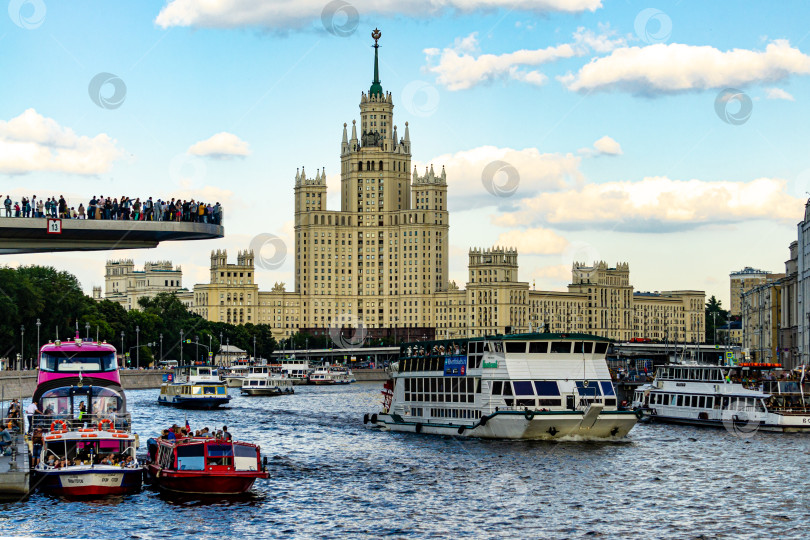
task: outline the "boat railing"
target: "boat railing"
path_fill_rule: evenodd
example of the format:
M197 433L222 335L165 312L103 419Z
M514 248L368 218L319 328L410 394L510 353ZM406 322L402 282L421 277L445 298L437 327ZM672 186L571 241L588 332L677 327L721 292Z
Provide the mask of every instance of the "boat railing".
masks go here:
M33 427L42 429L43 431L66 430L70 431L78 429L90 428L111 429L129 431L131 427L131 415L127 413L85 414L71 414L33 415Z

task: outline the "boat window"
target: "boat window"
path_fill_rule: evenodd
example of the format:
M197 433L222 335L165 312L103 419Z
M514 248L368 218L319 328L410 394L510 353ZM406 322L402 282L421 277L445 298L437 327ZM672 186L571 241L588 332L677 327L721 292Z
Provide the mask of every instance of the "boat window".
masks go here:
M504 381L503 390L503 395L509 396L513 396L512 390L512 386L510 382L508 381Z
M194 444L192 445L181 445L177 447L177 470L204 470L204 444Z
M510 341L505 342L506 348L506 353L526 353L526 342L518 341L519 342Z
M500 395L502 394L502 390L503 382L501 381L496 381L492 383L492 394L495 395Z
M212 466L229 466L232 464L233 456L233 446L230 444L209 444L207 450L208 452L207 465Z
M516 402L516 406L523 407L535 407L536 405L536 400L534 399L517 399Z
M607 352L608 344L609 343L603 342L599 342L595 343L595 354L604 354Z
M534 395L534 391L533 386L531 381L515 381L513 383L516 396L517 395Z
M192 394L195 395L201 395L202 393L202 387L195 386L193 387L192 388Z
M41 353L40 366L40 370L48 372L98 372L113 371L117 369L117 362L115 357L115 353L108 351L50 351Z
M248 471L256 471L258 466L258 461L257 448L243 445L234 444L233 449L234 452L235 470Z
M484 342L484 352L492 352L492 350L490 342Z
M216 392L216 387L210 386L207 386L203 387L203 393L206 394L215 394Z
M576 386L580 395L583 396L596 396L600 395L600 389L598 381L588 381L587 385L582 381L576 381Z
M529 353L534 354L544 354L548 352L548 342L529 342Z
M537 395L544 396L559 396L560 392L556 381L534 381L535 386Z
M609 381L603 381L600 383L601 385L603 395L608 396L614 396L615 394L613 386L611 382Z
M684 406L684 396L682 395L677 395L677 400L676 405L679 406Z
M537 400L539 406L561 406L561 399L544 399L542 398Z
M551 353L571 353L571 342L551 342Z
M575 342L574 345L574 353L581 354L585 353L584 342Z

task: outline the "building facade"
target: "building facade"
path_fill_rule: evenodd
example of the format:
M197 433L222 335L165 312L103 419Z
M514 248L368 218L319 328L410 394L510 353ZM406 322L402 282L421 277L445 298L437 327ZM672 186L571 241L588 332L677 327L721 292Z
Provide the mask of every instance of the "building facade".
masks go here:
M741 311L742 315L742 348L747 358L755 362L776 363L780 362L780 356L778 348L781 313L781 281L777 280L765 283L742 293Z
M360 123L344 124L340 146L340 210L327 210L326 172L319 169L310 177L302 166L294 176L294 285L289 292L284 284L276 283L271 291L260 291L255 283L254 252L239 252L236 265L228 263L226 251L212 252L210 282L193 287L193 310L208 320L241 324L268 324L277 340L288 337L300 329L314 330L362 325L371 330L393 330L397 336L418 338L429 327L437 338L469 337L508 331L521 332L546 329L557 332L580 331L623 340L647 334L676 341L695 341L699 336L705 295L699 291L679 291L638 296L633 291L626 262L610 268L603 262L588 267L581 263L572 269L572 283L565 292L535 291L518 278L518 252L504 247L469 249L467 282L463 289L449 279L449 215L447 209L447 172L430 166L422 174L411 168L412 146L408 122L400 138L395 120L392 93L383 91L379 77L377 44L375 39L373 80L368 92L360 92Z
M146 262L142 270L137 270L132 259L122 259L120 260L107 260L105 267L105 276L104 299L119 303L127 310L138 308L138 299L143 298L152 298L161 293L175 293L188 308L194 307L190 291L182 287L182 270L180 266L174 267L171 261ZM94 287L93 297L98 300L102 299L100 288Z
M730 307L729 311L731 317L737 317L741 316L741 298L744 293L763 284L783 278L786 274L778 274L752 268L753 267L746 267L739 271L730 272Z

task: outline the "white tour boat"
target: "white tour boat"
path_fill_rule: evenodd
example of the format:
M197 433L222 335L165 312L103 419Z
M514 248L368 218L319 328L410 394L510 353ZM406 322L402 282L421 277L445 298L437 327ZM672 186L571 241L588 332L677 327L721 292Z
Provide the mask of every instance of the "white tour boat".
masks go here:
M763 380L760 369L774 367L770 364L742 364L738 366L696 365L670 365L657 368L654 382L638 387L634 394L633 407L643 414L644 420L695 425L722 426L738 431L752 432L760 429L765 431L802 432L810 429L810 396L805 400L802 385L799 381L774 380Z
M604 338L585 334L531 333L416 343L401 346L399 361L391 366L391 376L384 389L385 400L382 412L364 416L364 422L370 422L386 430L470 437L516 439L554 439L567 438L601 439L625 437L638 420L634 410L620 410L605 358L609 342Z
M288 379L290 379L294 385L298 385L307 384L307 378L311 370L307 360L303 359L289 358L285 358L280 360L280 366L281 372L286 374Z
M284 375L272 372L270 366L253 366L243 380L241 388L242 394L249 395L274 396L292 394L294 393L293 383Z
M217 368L213 366L197 365L175 367L173 375L164 375L165 381L161 386L157 404L186 409L212 409L228 403L231 398L228 394L226 383L220 379Z
M355 382L350 370L336 366L325 366L314 370L308 375L308 384L317 385L324 385L347 384Z
M227 368L223 368L223 377L226 383L229 388L242 388L242 382L247 375L250 365L234 365Z

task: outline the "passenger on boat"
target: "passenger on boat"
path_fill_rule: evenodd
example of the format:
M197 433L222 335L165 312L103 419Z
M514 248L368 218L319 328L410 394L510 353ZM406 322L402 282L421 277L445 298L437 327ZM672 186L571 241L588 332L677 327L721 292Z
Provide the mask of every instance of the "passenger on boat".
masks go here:
M3 430L0 433L0 454L10 454L13 439L13 435L8 426L5 426Z
M28 425L28 432L32 432L33 426L34 415L38 414L42 414L37 405L33 400L26 408L26 413Z
M229 431L228 430L227 426L223 426L222 431L222 437L224 440L231 441L232 437Z
M43 436L41 428L35 428L32 437L32 461L34 467L39 463L39 456L40 456L43 443Z

